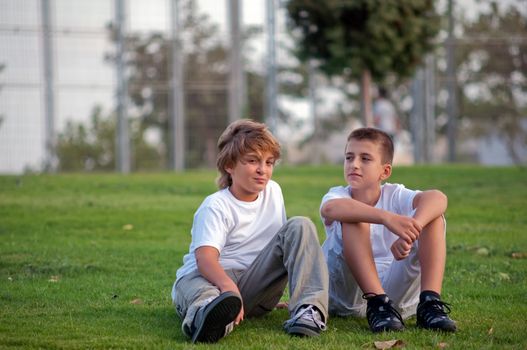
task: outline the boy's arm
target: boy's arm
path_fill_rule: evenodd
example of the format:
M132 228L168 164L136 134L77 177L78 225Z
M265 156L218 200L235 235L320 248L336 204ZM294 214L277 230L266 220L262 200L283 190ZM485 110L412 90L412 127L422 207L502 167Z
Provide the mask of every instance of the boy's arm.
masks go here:
M203 277L219 288L221 292L231 291L241 296L241 294L237 286L227 274L219 262L219 252L216 248L209 246L201 246L195 250L195 254L198 270ZM237 326L243 319L244 315L243 304L242 309L234 322Z
M381 224L385 226L392 232L407 242L412 243L417 239L422 229L422 225L414 218L400 215L382 209L376 208L351 198L340 198L327 201L321 208L321 214L326 221L336 221L350 223L356 223L361 222L377 224Z
M416 210L414 217L417 222L423 227L425 226L433 220L444 214L447 208L448 199L445 194L438 190L429 190L422 192L418 193L414 198L413 202L413 206Z
M413 203L413 207L416 211L413 218L423 227L439 216L445 213L447 205L447 197L441 192L437 190L428 190L417 194L414 198ZM407 257L410 252L412 246L398 238L391 247L392 254L396 260L401 260Z

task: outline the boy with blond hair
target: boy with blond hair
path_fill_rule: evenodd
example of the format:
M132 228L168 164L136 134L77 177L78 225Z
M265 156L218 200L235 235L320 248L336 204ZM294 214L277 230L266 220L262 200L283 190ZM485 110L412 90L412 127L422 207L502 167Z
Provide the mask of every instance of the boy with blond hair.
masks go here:
M371 330L375 332L398 330L404 329L403 319L417 313L417 326L422 328L454 332L457 324L446 315L450 312L449 306L440 299L446 257L445 224L444 216L447 206L447 197L439 190L418 191L410 190L399 184L381 183L389 178L392 172L393 142L389 135L379 129L369 128L359 128L350 133L345 150L344 175L348 186L334 187L323 197L320 210L327 236L323 248L330 275L330 296L329 313L341 316L366 316Z
M219 190L206 198L195 213L191 232L192 236L189 252L183 259L183 266L178 269L172 291L172 298L178 314L182 320L182 331L194 342L216 342L231 332L245 317L260 316L274 309L289 282L289 310L291 318L284 323L284 328L289 334L303 336L316 336L326 328L328 295L328 273L314 224L308 218L296 217L286 220L284 202L280 186L271 179L275 163L280 158L280 146L264 124L248 120L240 120L229 125L218 140L217 167L220 173L218 181Z

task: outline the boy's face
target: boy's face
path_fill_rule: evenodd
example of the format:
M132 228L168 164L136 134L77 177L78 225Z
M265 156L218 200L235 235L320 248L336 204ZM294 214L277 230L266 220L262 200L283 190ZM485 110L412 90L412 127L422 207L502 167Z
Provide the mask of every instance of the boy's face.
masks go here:
M382 158L381 147L377 144L368 140L358 140L352 139L346 144L344 167L344 175L347 182L354 190L364 190L373 189L379 186L380 182L388 178L391 173L391 164L383 163Z
M226 167L225 169L230 175L232 179L232 184L230 188L231 193L238 199L244 201L254 201L260 192L264 189L271 177L274 169L275 159L273 155L269 152L263 152L261 153L249 153L241 156L233 167Z

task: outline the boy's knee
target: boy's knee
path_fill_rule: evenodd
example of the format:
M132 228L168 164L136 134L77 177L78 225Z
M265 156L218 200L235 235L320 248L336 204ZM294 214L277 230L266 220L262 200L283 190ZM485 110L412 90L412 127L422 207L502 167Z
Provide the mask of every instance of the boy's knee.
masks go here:
M441 233L444 233L446 228L446 223L445 219L443 215L442 215L438 217L429 222L423 229L425 231L429 231Z
M294 235L301 235L304 237L312 236L316 238L318 242L318 237L316 231L315 225L309 218L301 216L296 216L291 218L287 221L286 226L288 227L287 232Z
M287 224L293 227L297 227L301 228L306 226L312 226L314 225L312 221L308 218L303 216L295 216L293 217L292 217L287 220Z

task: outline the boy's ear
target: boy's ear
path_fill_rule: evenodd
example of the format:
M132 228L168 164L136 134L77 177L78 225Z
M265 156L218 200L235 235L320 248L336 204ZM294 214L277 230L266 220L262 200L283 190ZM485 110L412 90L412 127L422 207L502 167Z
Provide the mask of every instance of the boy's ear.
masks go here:
M224 167L224 169L228 174L232 175L233 170L235 166L235 163L231 164L229 161Z
M381 175L381 181L388 179L391 175L392 169L392 165L387 163L383 165L383 171Z

